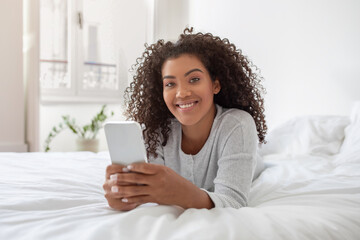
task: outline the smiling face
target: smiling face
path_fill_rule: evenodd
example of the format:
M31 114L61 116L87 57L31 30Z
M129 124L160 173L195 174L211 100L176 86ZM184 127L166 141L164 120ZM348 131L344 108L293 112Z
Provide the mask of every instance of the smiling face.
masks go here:
M183 126L198 126L198 124L208 123L213 121L215 114L214 94L217 94L220 90L220 84L218 80L212 81L208 71L198 57L188 54L183 54L178 57L169 59L165 61L162 67L163 89L163 98L169 110Z

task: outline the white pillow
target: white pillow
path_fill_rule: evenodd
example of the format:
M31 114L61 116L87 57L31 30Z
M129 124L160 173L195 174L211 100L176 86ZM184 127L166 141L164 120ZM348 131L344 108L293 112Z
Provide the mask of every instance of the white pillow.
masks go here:
M340 150L341 153L349 152L354 150L354 148L360 148L360 101L356 102L355 101L354 107L353 105L351 116L350 115L351 122L347 128L345 130L345 138Z
M292 119L288 121L271 131L266 138L268 143L261 146L260 151L260 155L277 154L286 154L295 155L299 154L332 155L338 153L344 138L344 128L351 122L348 116L300 116Z
M350 116L351 122L347 128L346 126L345 133L345 138L341 147L340 152L335 161L336 163L353 162L360 162L360 101L354 103L354 105L352 109L351 118Z

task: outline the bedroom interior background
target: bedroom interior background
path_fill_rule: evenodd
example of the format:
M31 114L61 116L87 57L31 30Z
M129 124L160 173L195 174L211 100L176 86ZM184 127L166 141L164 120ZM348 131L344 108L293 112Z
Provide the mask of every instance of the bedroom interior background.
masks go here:
M136 26L147 29L152 29L147 38L138 39L140 42L162 38L174 40L185 26L194 26L196 31L205 31L228 38L244 51L262 71L268 93L265 97L266 103L266 114L270 129L293 116L318 114L325 115L349 115L352 102L359 99L360 81L360 19L360 2L353 0L337 1L321 0L314 2L297 0L289 2L284 0L262 1L235 1L231 0L219 1L214 0L180 1L153 0L153 22L135 22ZM37 24L36 11L36 1L32 1L31 10L28 15L23 15L23 10L29 9L28 0L5 0L1 2L0 26L3 31L0 41L1 63L0 74L0 151L34 151L41 150L42 133L38 126L41 125L45 129L47 123L42 120L44 116L56 118L49 121L48 125L57 120L56 116L65 113L80 112L86 119L86 112L90 115L97 111L97 105L89 104L55 105L40 106L36 83L39 74L36 70L36 63L29 65L29 59L36 59L38 49L33 44L37 36L32 34L22 36L23 17L29 18L30 26L23 26L30 31L36 31L32 27ZM71 140L64 134L59 148L53 147L58 151L73 151ZM126 62L129 67L143 49L142 44L132 48ZM149 1L139 1L135 4L148 4ZM26 65L23 69L23 57ZM131 43L132 35L127 41ZM130 34L137 34L135 30Z

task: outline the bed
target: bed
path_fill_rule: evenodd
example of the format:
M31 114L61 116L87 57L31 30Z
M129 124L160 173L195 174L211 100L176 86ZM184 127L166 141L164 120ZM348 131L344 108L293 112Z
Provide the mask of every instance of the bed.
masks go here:
M303 116L292 119L271 131L267 138L268 143L261 148L260 152L268 166L253 183L249 199L249 206L239 209L228 208L207 210L190 209L186 210L176 206L162 206L149 203L128 212L115 211L107 205L102 188L105 170L110 161L108 152L93 153L89 152L35 153L0 153L0 239L8 240L17 239L146 239L295 239L360 239L360 104L356 103L351 116Z

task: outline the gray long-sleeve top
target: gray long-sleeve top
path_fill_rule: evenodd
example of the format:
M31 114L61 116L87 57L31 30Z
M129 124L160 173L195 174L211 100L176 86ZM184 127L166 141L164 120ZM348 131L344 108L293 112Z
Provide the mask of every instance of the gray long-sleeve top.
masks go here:
M206 191L216 207L229 207L238 208L247 206L247 201L253 177L258 175L263 167L262 160L258 157L257 152L258 138L255 123L251 115L244 111L237 109L226 109L216 104L217 112L208 139L200 151L195 155L186 154L182 151L181 146L182 131L180 123L175 119L171 125L171 131L166 146L159 146L157 150L158 157L149 159L150 163L160 164L169 167L188 180L203 190Z

